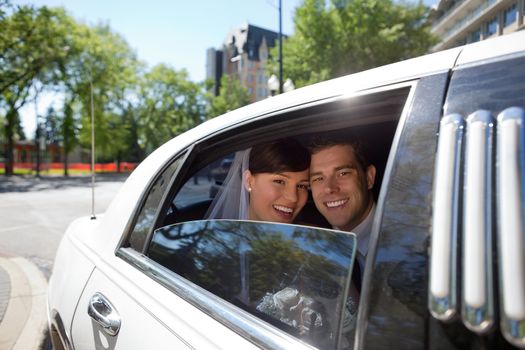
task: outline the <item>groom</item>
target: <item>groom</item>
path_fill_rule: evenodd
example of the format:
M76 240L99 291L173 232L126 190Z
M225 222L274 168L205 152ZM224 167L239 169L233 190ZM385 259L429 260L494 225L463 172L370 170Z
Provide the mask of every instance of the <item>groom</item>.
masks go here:
M375 166L368 163L361 144L355 140L337 139L316 139L310 147L311 156L310 171L310 184L315 205L320 212L335 229L354 232L357 236L357 257L362 274L368 249L368 245L375 209L375 204L372 189L374 185L376 170Z

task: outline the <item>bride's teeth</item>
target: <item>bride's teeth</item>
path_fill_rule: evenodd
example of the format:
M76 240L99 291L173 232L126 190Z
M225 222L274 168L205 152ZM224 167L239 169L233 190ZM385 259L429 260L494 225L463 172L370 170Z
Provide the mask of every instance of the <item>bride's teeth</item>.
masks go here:
M286 207L282 206L274 205L274 208L277 210L282 211L288 213L292 213L293 211L293 209Z

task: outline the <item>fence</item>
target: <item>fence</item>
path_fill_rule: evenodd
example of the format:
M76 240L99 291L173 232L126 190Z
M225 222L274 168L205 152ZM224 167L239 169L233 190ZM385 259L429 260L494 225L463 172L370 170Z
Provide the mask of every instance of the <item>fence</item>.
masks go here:
M124 162L120 162L120 171L118 171L116 163L95 163L95 172L129 172L133 171L138 164L136 163ZM68 163L68 170L84 171L89 172L91 169L91 164L87 163ZM41 163L40 166L40 171L55 170L64 170L64 163ZM31 162L26 162L22 163L14 163L14 169L35 170L36 168L36 164ZM5 164L0 161L0 169L5 169Z

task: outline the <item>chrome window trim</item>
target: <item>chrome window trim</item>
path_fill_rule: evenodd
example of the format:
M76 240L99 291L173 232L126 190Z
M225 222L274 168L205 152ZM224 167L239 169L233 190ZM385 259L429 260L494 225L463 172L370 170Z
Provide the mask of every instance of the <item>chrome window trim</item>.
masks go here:
M500 324L504 337L512 344L519 347L525 347L525 233L524 225L525 175L525 109L516 107L510 107L501 112L498 116L497 159L497 204L498 238L500 293Z
M147 276L165 287L172 292L233 331L254 344L263 348L280 349L317 349L269 324L198 286L162 266L154 261L130 248L121 248L116 251L117 256L141 271Z
M457 265L457 243L459 218L458 217L458 204L460 177L460 164L462 148L464 127L465 122L462 116L458 114L450 114L443 117L440 123L434 178L432 228L430 260L430 279L428 296L429 310L434 317L443 321L451 320L457 313L456 269Z
M487 333L494 324L494 312L492 244L492 179L494 128L495 121L491 113L485 110L478 110L467 117L465 141L465 160L463 198L462 261L463 270L462 277L462 320L466 327L479 334Z

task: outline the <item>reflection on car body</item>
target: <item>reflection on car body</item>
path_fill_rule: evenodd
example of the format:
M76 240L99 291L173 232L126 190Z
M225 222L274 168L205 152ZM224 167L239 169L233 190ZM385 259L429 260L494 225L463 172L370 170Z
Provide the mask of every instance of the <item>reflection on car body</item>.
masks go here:
M50 322L55 348L93 349L103 341L113 349L232 348L303 349L478 348L525 348L525 241L524 237L525 111L525 32L519 32L303 88L241 108L209 121L175 138L150 155L130 176L102 219L79 218L69 227L59 247L48 293ZM296 220L301 226L226 220L204 220L205 214L225 176L234 153L277 138L292 137L306 144L316 135L331 137L358 135L368 142L367 152L376 167L376 207L358 307L347 301L355 258L352 234L331 230L310 199ZM117 333L88 314L89 304L103 307L121 320ZM193 178L210 171L210 181Z

